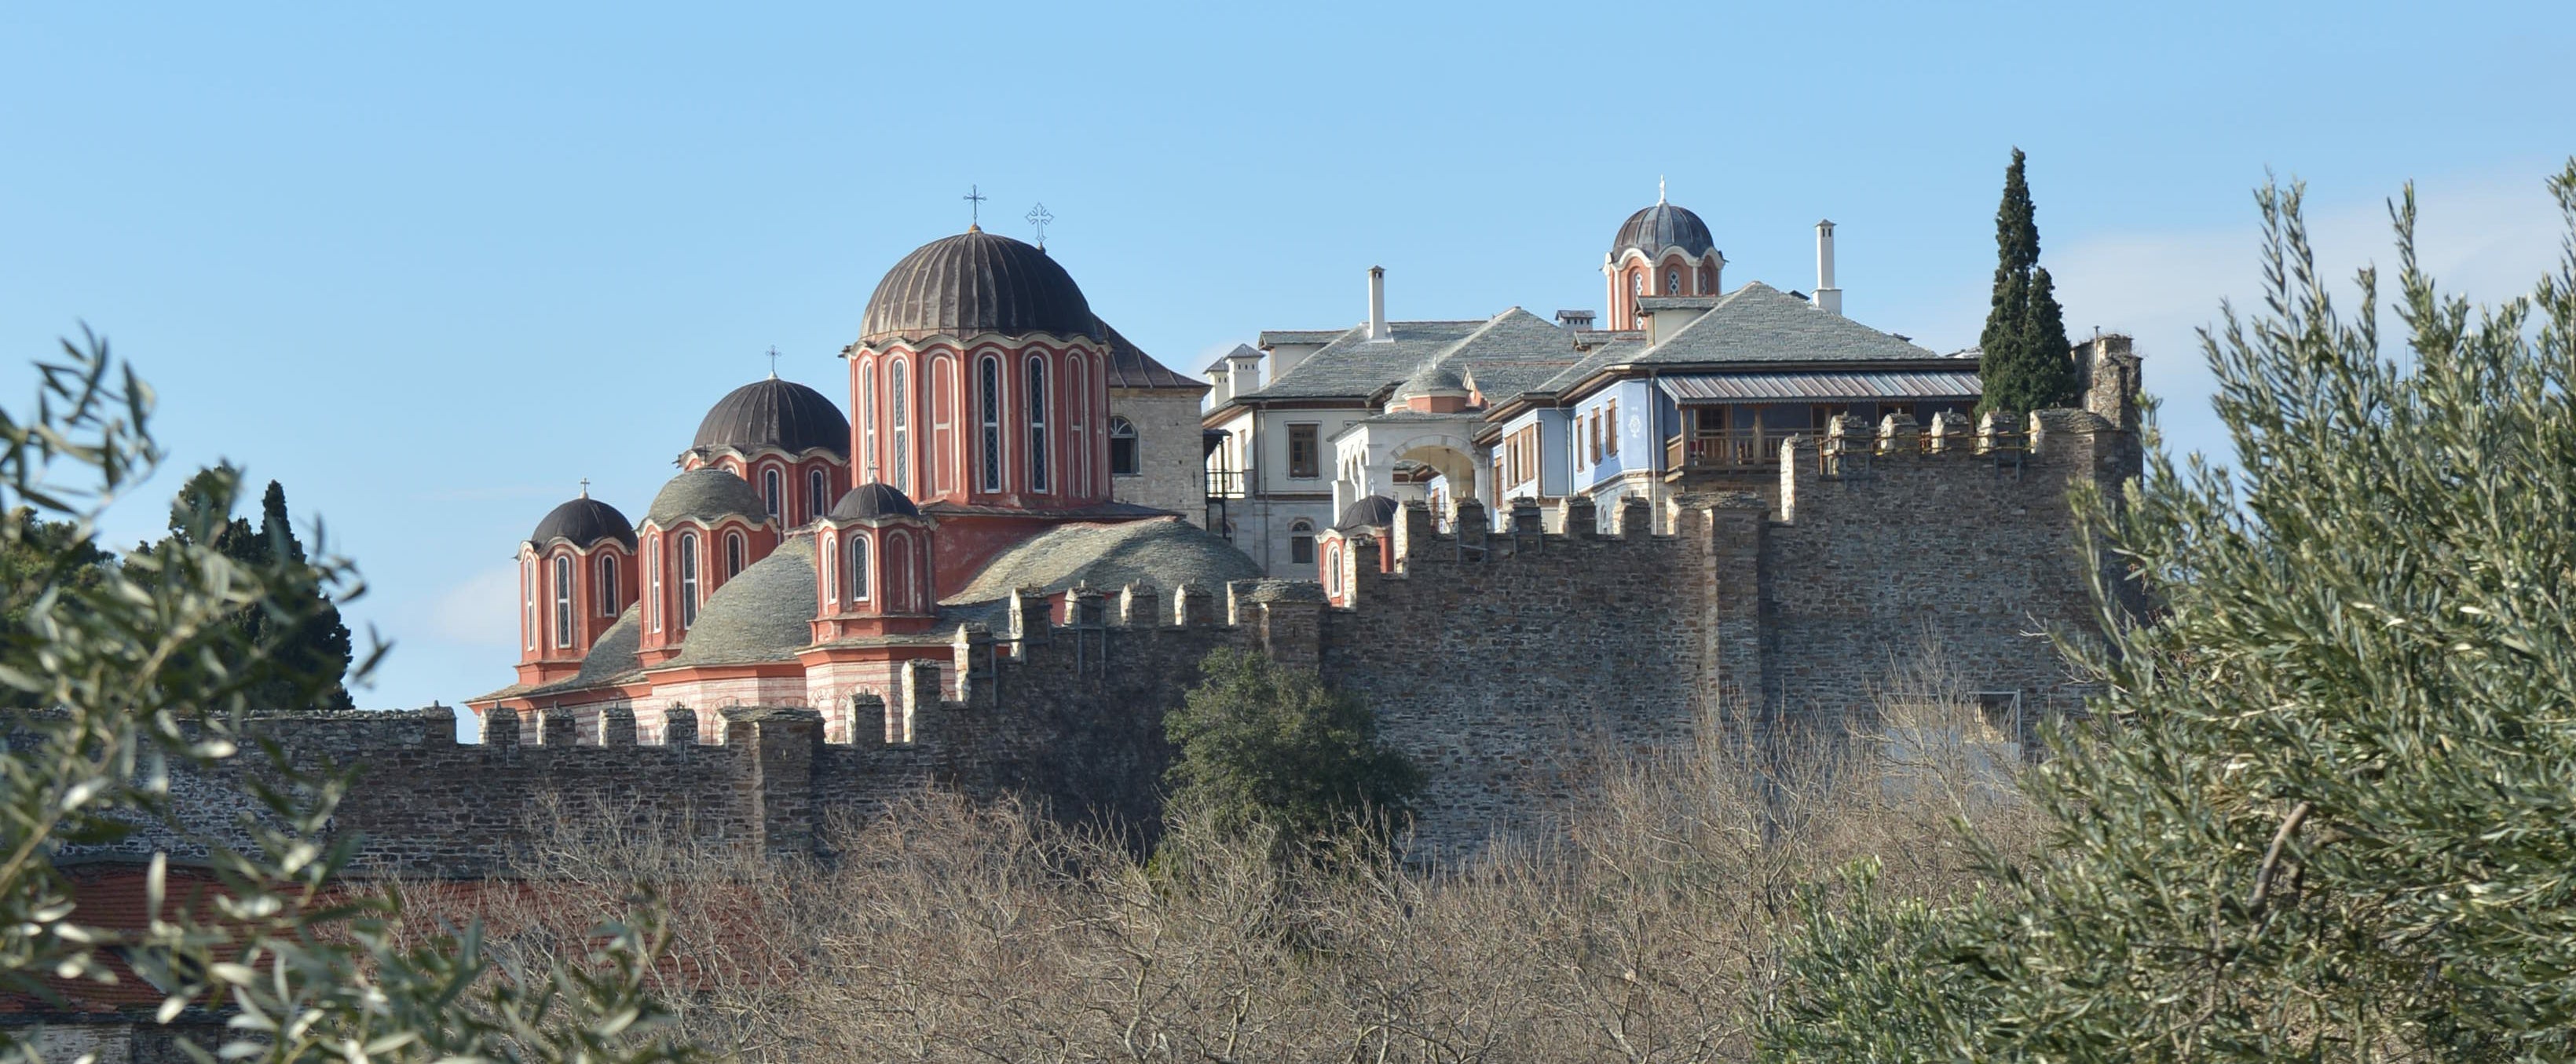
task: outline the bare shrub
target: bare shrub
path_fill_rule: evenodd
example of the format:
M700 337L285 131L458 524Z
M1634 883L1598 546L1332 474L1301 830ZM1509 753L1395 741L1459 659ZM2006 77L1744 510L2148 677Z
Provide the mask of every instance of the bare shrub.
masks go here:
M674 913L675 946L657 976L683 1027L712 1049L754 1060L1000 1060L1697 1061L1749 1059L1752 1020L1768 1007L1797 892L1857 860L1877 860L1885 888L1939 899L1976 887L1970 832L2009 852L2029 830L1991 736L1968 727L1978 710L1947 687L1912 677L1880 705L1884 734L1751 740L1717 720L1694 745L1603 768L1590 800L1529 835L1496 839L1475 862L1457 867L1408 866L1357 834L1326 861L1278 863L1269 844L1184 817L1154 860L1138 860L1109 833L1062 827L1023 805L923 792L867 824L830 824L827 862L776 861L691 842L650 817L559 815L566 829L533 855L518 889L482 893L501 952L534 962L578 942L579 917L646 881Z

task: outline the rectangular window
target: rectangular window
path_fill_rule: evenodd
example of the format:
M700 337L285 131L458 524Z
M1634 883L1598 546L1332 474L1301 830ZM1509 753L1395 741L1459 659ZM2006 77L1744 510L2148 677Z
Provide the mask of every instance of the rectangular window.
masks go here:
M1293 424L1288 427L1289 436L1288 445L1289 476L1294 479L1316 479L1319 475L1318 424Z
M1616 398L1607 401L1605 408L1605 454L1616 457L1618 451L1620 428Z
M1601 428L1598 412L1597 411L1585 418L1588 438L1590 464L1597 466L1602 459Z

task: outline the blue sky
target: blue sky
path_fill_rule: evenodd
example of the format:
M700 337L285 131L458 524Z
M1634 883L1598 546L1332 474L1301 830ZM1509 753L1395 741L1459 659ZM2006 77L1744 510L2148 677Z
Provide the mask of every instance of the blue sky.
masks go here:
M2423 192L2427 264L2478 296L2519 292L2555 259L2559 228L2540 181L2576 148L2576 4L1707 5L1332 4L1128 6L988 5L259 6L11 5L0 13L0 353L0 399L21 410L33 383L25 364L88 321L158 385L175 465L112 518L120 543L149 534L185 469L225 457L285 483L300 518L321 514L373 587L349 612L398 644L364 706L451 702L507 682L513 658L510 553L540 515L590 477L597 495L639 514L710 403L782 354L778 372L846 398L838 361L877 277L910 248L963 228L968 185L985 190L988 229L1026 237L1020 216L1040 200L1058 217L1048 241L1105 318L1184 371L1264 328L1339 327L1364 317L1364 269L1384 264L1396 317L1482 317L1505 308L1599 308L1607 240L1662 178L1714 228L1734 282L1812 287L1812 223L1832 217L1848 314L1947 351L1974 342L1993 262L1992 216L2009 148L2028 149L2045 253L2076 331L2133 330L2179 446L2214 447L2191 329L2255 283L2252 188L2271 170L2308 179L2321 248L2337 269L2390 261L2381 201L2412 177Z

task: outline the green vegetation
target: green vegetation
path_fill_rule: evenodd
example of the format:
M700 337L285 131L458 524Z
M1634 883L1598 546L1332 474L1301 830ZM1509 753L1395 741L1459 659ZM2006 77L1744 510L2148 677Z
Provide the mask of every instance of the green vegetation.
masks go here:
M1173 807L1207 817L1218 831L1235 832L1261 825L1290 841L1329 837L1357 819L1392 826L1409 813L1422 783L1421 773L1401 753L1379 740L1374 713L1355 696L1328 688L1313 674L1280 667L1261 654L1220 648L1202 662L1203 684L1187 693L1185 704L1165 718L1166 735L1181 751L1170 773Z
M362 893L332 885L353 856L357 840L325 834L347 776L299 767L244 730L248 714L279 706L329 704L347 676L364 676L377 659L371 652L350 675L328 651L329 604L356 587L351 567L336 558L308 559L284 530L282 494L273 489L270 530L256 538L230 516L239 478L221 467L191 479L166 539L111 565L95 545L95 519L162 460L147 430L153 393L94 339L39 367L43 384L33 419L0 412L0 503L17 516L0 524L0 558L9 580L9 624L0 648L0 685L19 708L0 718L0 991L60 1004L83 983L141 976L163 995L162 1022L209 1003L235 1011L227 1026L198 1025L189 1052L201 1061L658 1060L682 1055L646 1032L661 1012L641 990L663 935L650 905L618 923L591 926L561 963L501 969L486 955L476 925L408 922L400 892ZM66 845L115 841L142 828L202 852L220 894L190 897L156 856L148 877L152 921L135 932L87 925L55 860ZM259 816L214 833L198 830L169 789L169 765L236 761ZM0 1025L0 1060L32 1060L41 1050L30 1026Z
M2297 188L2261 191L2269 285L2263 312L2203 332L2238 459L2232 472L2158 455L2125 508L2085 499L2095 535L2162 597L2151 624L2114 623L2110 646L2070 649L2105 685L2097 734L2064 737L2028 791L2048 823L2028 858L1990 857L1991 887L1966 904L1938 908L1875 890L1865 876L1807 899L1812 919L1763 1034L1770 1059L1788 1061L1923 1058L1970 1060L2564 1060L2576 1049L2576 609L2576 159L2550 183L2570 226L2569 257L2528 296L2485 310L2440 292L2415 261L2413 191L2392 207L2399 259L2395 305L2407 331L2403 356L2383 353L2376 274L2362 270L2354 309L2338 309L2310 254Z
M2018 413L2071 405L2077 397L2078 381L2050 272L2038 265L2040 251L2034 206L2025 177L2025 154L2015 148L1997 214L1998 264L1995 275L1990 313L1980 337L1983 396L1979 410Z

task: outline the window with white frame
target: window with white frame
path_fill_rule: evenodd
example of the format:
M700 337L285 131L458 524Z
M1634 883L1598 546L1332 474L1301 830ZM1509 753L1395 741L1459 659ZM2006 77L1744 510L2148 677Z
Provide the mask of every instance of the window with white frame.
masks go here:
M979 410L981 426L980 483L983 491L999 492L1003 482L1001 451L1002 447L1001 390L998 359L988 355L979 362Z
M889 422L893 452L891 460L893 474L891 484L908 495L914 494L909 428L911 382L908 362L898 359L892 363L889 396Z
M1292 521L1290 525L1290 550L1292 564L1313 564L1315 560L1315 538L1313 522L1301 518Z
M620 605L616 559L614 555L604 555L597 559L594 590L599 615L603 617L614 617L618 614Z
M1141 474L1141 462L1138 433L1132 422L1121 416L1113 416L1110 422L1109 443L1110 472L1116 476L1136 476Z
M537 645L539 624L536 604L537 574L534 560L523 560L522 571L523 605L523 642L526 649L533 650Z
M773 466L762 470L762 492L768 517L775 521L783 518L783 501L782 478L779 470Z
M856 603L866 601L871 593L868 559L869 555L868 541L864 532L852 531L848 535L845 545L845 564L846 592L849 602Z
M816 468L807 470L806 483L806 520L810 521L822 517L830 503L827 498L828 480L826 473L822 469Z
M727 532L725 539L725 574L728 580L739 574L746 565L747 544L743 535L739 531Z
M861 482L880 482L877 440L877 425L875 366L871 360L862 363L858 377L860 390L858 402L861 421Z
M573 613L574 609L573 562L570 554L558 554L554 560L553 573L554 579L553 614L555 629L553 643L558 648L568 648L573 645Z
M647 540L647 611L648 629L655 632L662 631L665 605L663 599L664 559L661 534L656 533Z
M680 583L680 628L684 631L693 625L696 619L699 602L698 538L694 533L684 533L680 538L678 546L678 559Z
M1028 361L1024 408L1028 431L1028 442L1025 450L1028 490L1035 494L1049 491L1049 461L1046 418L1048 403L1046 368L1043 357L1033 357Z

